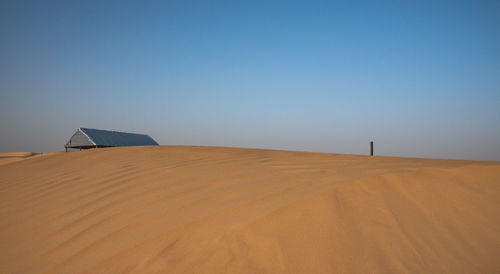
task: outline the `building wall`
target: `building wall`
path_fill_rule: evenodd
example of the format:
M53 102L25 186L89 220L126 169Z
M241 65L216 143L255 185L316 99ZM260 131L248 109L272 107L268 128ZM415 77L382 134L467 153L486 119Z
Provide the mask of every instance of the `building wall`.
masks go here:
M66 145L66 147L76 147L83 146L81 147L88 146L94 146L94 144L90 141L86 135L79 130L77 130L73 136L71 138Z

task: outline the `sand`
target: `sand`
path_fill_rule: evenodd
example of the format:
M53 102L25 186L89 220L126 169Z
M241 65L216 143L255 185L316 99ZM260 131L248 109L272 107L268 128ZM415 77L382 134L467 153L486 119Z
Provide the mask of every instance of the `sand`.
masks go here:
M7 152L5 153L0 153L0 166L32 158L39 158L49 156L53 154L57 154L58 152L41 153L25 152Z
M34 154L30 152L10 152L6 153L0 153L0 165L8 164L11 163L27 159L28 157L32 157Z
M98 149L83 151L53 153L43 157L32 157L0 166L0 273L331 273L500 273L500 162L488 162L420 159L212 147L178 147L160 146Z

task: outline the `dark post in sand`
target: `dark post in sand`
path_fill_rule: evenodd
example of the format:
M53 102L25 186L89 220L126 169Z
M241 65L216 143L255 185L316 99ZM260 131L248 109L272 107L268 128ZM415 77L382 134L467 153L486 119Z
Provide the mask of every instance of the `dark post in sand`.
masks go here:
M373 156L373 141L371 141L370 144L370 156Z

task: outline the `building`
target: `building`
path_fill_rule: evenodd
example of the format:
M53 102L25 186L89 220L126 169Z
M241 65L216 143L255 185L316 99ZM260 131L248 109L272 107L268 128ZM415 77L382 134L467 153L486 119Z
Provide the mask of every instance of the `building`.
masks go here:
M84 149L104 147L136 146L160 145L149 136L144 134L129 133L105 130L85 128L79 128L73 135L64 147L66 151L70 148L75 149Z

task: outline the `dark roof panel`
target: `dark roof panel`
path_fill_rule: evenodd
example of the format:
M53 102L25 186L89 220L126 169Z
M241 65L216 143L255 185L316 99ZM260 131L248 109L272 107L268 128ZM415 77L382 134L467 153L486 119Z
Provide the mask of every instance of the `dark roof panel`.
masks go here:
M123 132L112 131L95 129L85 128L80 128L81 131L88 136L90 140L99 146L137 146L156 145L160 145L149 136L144 134L127 133Z

